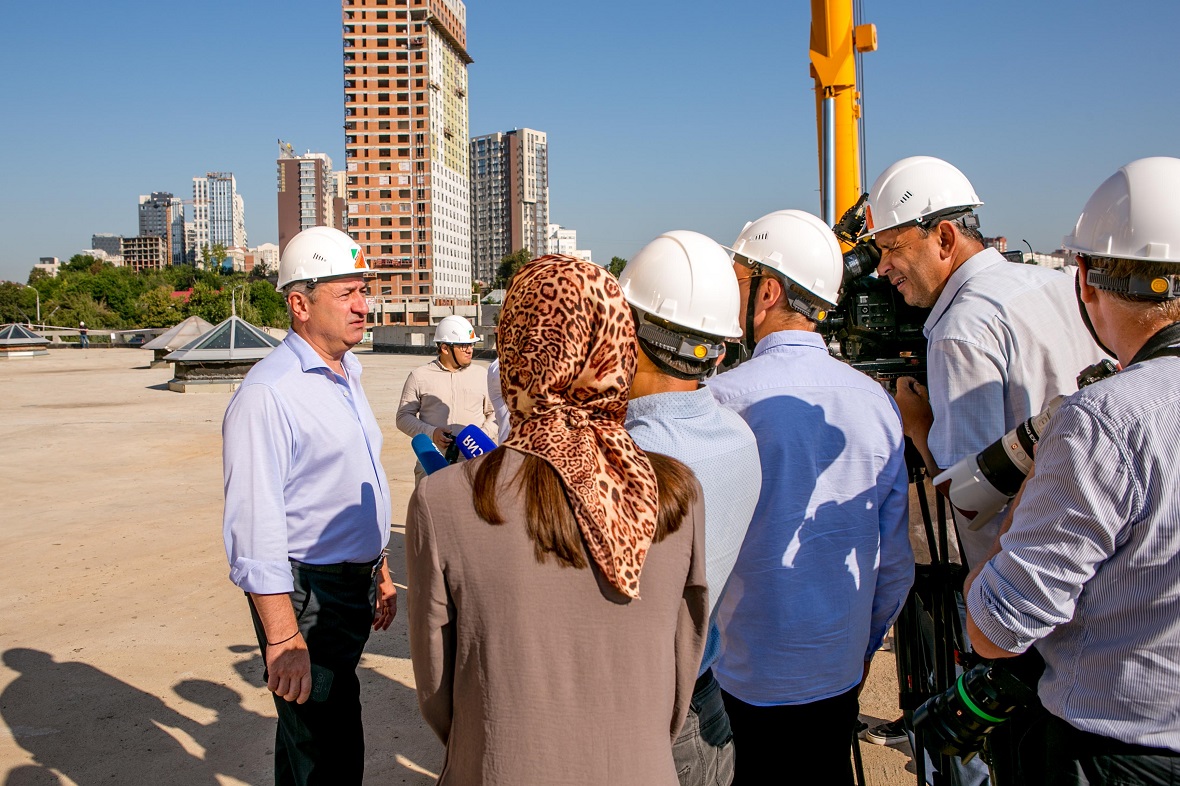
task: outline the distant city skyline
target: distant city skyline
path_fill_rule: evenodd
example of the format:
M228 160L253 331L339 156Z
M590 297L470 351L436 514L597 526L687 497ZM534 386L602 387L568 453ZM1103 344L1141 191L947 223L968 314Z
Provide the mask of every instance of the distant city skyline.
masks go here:
M819 212L814 96L808 70L809 4L741 1L722 9L704 2L556 4L530 0L471 0L468 6L470 137L524 126L548 133L553 217L578 230L579 243L601 259L630 255L668 228L696 229L728 244L746 221L783 206ZM223 0L176 6L165 38L142 5L120 0L99 4L62 0L46 28L41 7L29 3L6 7L0 31L0 101L9 122L0 125L0 144L7 154L0 198L0 278L23 282L39 257L70 258L101 232L135 236L137 197L159 191L189 199L193 176L214 170L235 173L251 243L278 242L274 139L344 161L340 4L318 0L293 0L282 8ZM930 153L962 168L986 203L980 210L983 231L1047 253L1057 248L1090 192L1121 164L1146 155L1180 155L1180 104L1170 80L1180 61L1170 35L1180 21L1180 4L1073 2L912 5L864 0L865 19L878 27L880 50L864 56L867 181L901 156ZM209 54L177 84L175 67L195 51ZM542 34L522 29L520 20L534 20Z

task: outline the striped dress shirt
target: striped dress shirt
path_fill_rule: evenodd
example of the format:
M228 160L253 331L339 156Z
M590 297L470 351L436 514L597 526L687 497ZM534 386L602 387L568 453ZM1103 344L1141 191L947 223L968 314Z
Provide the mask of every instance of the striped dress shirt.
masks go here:
M1066 272L1008 262L997 250L988 248L972 256L952 274L923 327L928 340L928 388L934 421L928 437L930 450L938 466L946 470L965 457L974 456L1017 425L1040 412L1052 397L1077 391L1076 377L1083 369L1104 357L1084 328L1075 297L1073 276ZM961 521L958 531L964 555L972 567L987 557L1003 518L1003 511L973 531Z
M1046 709L1079 729L1131 743L1180 751L1180 464L1176 453L1180 438L1180 358L1165 357L1144 361L1072 395L1053 417L1037 450L1035 476L1029 480L1009 531L1001 539L1002 551L985 565L966 599L971 618L990 641L1009 652L1024 652L1033 642L1047 663L1038 690Z

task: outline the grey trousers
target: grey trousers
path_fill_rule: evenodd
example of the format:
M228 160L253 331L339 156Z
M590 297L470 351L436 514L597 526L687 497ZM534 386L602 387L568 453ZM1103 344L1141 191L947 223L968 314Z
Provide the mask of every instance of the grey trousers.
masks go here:
M733 737L721 693L721 688L710 669L698 680L685 723L673 746L673 757L681 786L728 786L733 780L735 755Z

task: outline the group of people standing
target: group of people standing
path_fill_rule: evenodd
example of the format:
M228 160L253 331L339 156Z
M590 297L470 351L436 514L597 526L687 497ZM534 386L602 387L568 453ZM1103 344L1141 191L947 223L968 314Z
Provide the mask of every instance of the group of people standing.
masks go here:
M920 157L890 166L869 192L868 232L882 252L878 270L910 304L928 308L929 381L899 380L895 399L880 384L833 356L818 327L838 302L844 268L839 242L824 222L800 210L780 210L747 224L729 250L695 231L668 231L638 252L617 279L593 264L563 256L535 258L512 278L498 324L493 375L471 364L474 333L459 317L442 320L435 336L439 356L407 379L397 423L408 435L427 434L441 451L470 423L500 437L497 450L419 478L406 515L406 603L415 683L422 715L447 748L439 782L459 784L711 784L780 782L805 765L811 782L851 783L850 747L868 666L907 597L913 577L904 437L910 436L932 473L989 444L1057 394L1076 391L1075 375L1108 345L1131 370L1071 397L1068 417L1055 416L1038 450L1038 470L1006 517L960 541L968 564L967 627L981 655L1006 658L1039 640L1048 667L1041 687L1056 737L1080 773L1095 770L1087 755L1173 767L1180 747L1180 625L1176 471L1162 447L1180 435L1176 393L1180 292L1180 159L1151 159L1119 170L1131 199L1098 191L1073 233L1082 273L1071 275L1010 263L982 245L975 210L982 204L961 172L942 160ZM360 384L361 366L349 351L365 330L364 254L343 232L317 227L295 237L283 253L278 279L293 320L287 339L253 369L229 405L225 420L225 538L233 582L246 592L278 711L276 783L359 783L364 766L357 664L370 630L388 628L398 605L385 554L392 516L378 430ZM1081 641L1095 642L1119 692L1105 706L1092 698ZM729 343L749 357L722 371ZM1069 471L1091 451L1102 465ZM1061 783L1123 783L1090 775Z

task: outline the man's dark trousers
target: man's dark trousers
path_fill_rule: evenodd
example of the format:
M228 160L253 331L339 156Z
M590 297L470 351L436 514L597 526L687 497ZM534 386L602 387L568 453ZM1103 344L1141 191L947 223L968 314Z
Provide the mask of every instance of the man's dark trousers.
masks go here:
M758 706L748 704L722 690L722 696L732 729L735 748L735 769L734 786L743 786L789 780L784 774L784 762L801 762L803 767L812 774L808 782L825 785L852 784L854 780L851 758L852 737L859 710L857 691L854 687L843 694L803 705Z
M291 594L294 610L313 665L331 670L333 679L327 699L319 701L310 700L301 705L273 696L278 714L275 754L275 782L277 786L313 786L317 784L362 784L364 763L364 746L359 683L356 673L361 655L370 634L375 612L376 590L371 568L357 564L318 566L292 562L295 589ZM251 611L264 660L267 640L252 602Z

